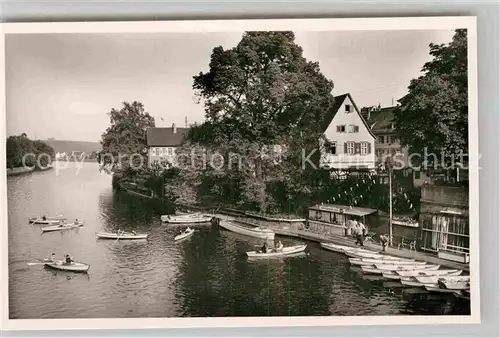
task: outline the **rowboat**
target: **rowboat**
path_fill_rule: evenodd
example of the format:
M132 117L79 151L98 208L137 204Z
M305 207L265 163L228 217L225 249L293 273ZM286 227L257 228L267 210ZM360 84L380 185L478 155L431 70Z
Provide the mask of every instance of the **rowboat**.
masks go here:
M373 251L354 249L356 250L345 250L345 254L350 257L353 258L367 258L372 259L391 260L402 260L402 258L400 257L393 256L382 254Z
M410 281L417 277L421 277L425 278L428 277L433 278L431 277L439 278L440 276L444 277L459 276L462 272L462 270L413 270L409 271L396 271L388 272L383 274L384 278L390 279L401 280L401 281L406 280ZM434 284L434 282L425 282L422 284Z
M442 276L458 276L463 272L462 270L450 269L445 270L433 269L425 269L427 270L413 271L396 271L395 273L403 277L421 277Z
M441 288L445 288L451 290L465 290L470 289L470 281L451 281L443 279L438 279L438 284Z
M174 237L174 241L179 241L185 239L186 239L194 234L195 230L193 229L188 228L180 234Z
M229 221L221 220L219 224L224 229L245 235L262 239L270 240L274 240L275 234L272 230L264 228L257 227L253 228L237 224Z
M453 295L460 299L463 299L470 300L470 290L459 290L461 291L457 291L453 292Z
M265 253L254 251L246 252L246 253L248 257L257 258L265 258L278 257L291 255L296 254L302 252L306 249L307 245L305 244L303 245L299 245L287 247L284 247L280 250L271 249L271 250Z
M86 272L90 269L90 265L84 263L76 262L66 263L62 261L57 261L45 260L44 265L45 266L53 269L65 271L78 272Z
M468 276L450 276L442 277L439 276L435 277L402 277L407 279L401 279L401 283L406 286L419 287L423 287L427 286L432 287L439 287L438 282L439 279L444 279L450 281L455 281L460 282L467 281L471 278Z
M359 258L349 258L349 262L353 265L364 265L383 264L387 264L388 260L384 259ZM399 260L390 260L393 261L397 261L398 266L399 265L424 265L428 263L424 262L418 262L412 259L406 259L402 258Z
M406 271L427 270L435 270L439 269L440 265L428 265L418 266L396 265L377 265L371 266L361 266L362 271L366 273L381 274L393 271Z
M339 253L345 254L345 250L354 250L355 248L347 246L332 244L334 243L320 243L320 246L325 249L331 251Z
M425 288L428 292L443 293L455 293L462 290L452 289L448 289L434 286L430 286L426 285Z
M197 213L196 214L180 215L170 216L172 215L162 215L161 218L162 222L174 224L182 224L205 223L209 223L212 221L213 217L214 216Z
M68 219L61 215L59 216L49 217L45 217L45 219L42 218L44 217L35 217L29 218L29 223L32 224L51 225L59 224L62 221L66 221L64 220Z
M146 234L138 234L134 232L121 232L116 233L100 232L96 233L96 236L101 239L107 239L126 240L132 240L147 239L148 235Z
M43 232L62 231L77 228L83 227L85 225L84 224L80 222L76 223L75 222L73 223L69 223L56 225L44 227L41 228L41 231Z

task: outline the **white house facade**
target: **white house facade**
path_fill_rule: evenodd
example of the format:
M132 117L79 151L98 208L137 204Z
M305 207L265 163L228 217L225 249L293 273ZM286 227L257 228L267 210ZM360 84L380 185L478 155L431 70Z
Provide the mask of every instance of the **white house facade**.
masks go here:
M335 97L335 105L326 120L324 127L324 139L320 140L320 148L321 154L320 161L320 165L324 168L339 170L363 170L372 171L376 168L375 145L375 136L367 124L349 93Z
M181 145L185 135L190 128L178 128L174 123L171 128L151 128L147 130L148 158L148 165L151 166L154 162L158 163L175 165L176 151Z

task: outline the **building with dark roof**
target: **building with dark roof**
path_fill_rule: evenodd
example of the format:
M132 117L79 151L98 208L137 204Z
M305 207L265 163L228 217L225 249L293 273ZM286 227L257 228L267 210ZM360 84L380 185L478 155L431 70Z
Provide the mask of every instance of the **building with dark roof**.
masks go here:
M156 162L167 162L173 165L175 161L176 150L181 146L185 136L190 128L180 128L173 124L171 128L150 128L147 130L148 160L148 164L150 165Z
M372 132L369 126L361 114L350 94L346 93L335 97L335 104L325 117L322 128L324 131L324 139L320 141L321 156L320 165L325 168L340 170L366 170L370 171L375 170L375 157L374 148L375 136Z

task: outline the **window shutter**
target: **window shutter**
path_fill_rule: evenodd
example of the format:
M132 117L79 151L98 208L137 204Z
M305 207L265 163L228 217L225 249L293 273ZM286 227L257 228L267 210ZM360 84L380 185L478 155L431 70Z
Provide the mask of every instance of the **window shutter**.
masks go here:
M371 154L371 143L367 142L367 154Z
M340 132L340 126L337 125L336 128L337 132Z
M344 143L344 154L347 154L348 152L348 144L347 143L348 142Z

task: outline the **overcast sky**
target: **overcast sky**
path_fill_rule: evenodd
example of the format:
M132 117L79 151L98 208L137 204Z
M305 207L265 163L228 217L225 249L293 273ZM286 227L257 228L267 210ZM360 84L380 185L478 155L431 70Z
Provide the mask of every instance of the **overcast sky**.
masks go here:
M63 140L98 141L109 124L108 112L113 108L120 108L122 101L141 101L149 113L155 117L157 126L185 125L186 116L189 123L204 121L203 106L195 103L191 77L199 72L208 70L208 64L212 48L221 44L224 48L231 48L237 44L241 37L240 33L188 33L182 34L162 33L158 34L43 34L6 36L6 49L7 134L11 135L25 133L31 138L45 139L51 137ZM441 31L301 32L296 32L296 42L303 47L305 57L309 60L319 62L322 73L335 82L334 96L350 92L359 107L379 104L389 106L399 98L406 94L409 81L419 75L422 65L429 60L429 43L449 43L454 31Z

